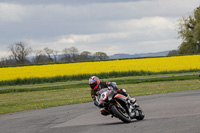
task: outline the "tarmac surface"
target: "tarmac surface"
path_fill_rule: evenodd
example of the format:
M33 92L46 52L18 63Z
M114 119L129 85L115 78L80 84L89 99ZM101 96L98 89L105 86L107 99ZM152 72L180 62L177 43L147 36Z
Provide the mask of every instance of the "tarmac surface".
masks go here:
M137 101L140 105L146 115L144 120L140 121L134 120L130 123L126 124L116 118L112 118L109 116L102 116L100 113L98 108L93 105L93 103L87 103L63 106L37 110L27 111L9 114L4 115L0 115L0 133L118 133L172 133L200 133L200 89L195 90L185 91L162 94L136 97Z

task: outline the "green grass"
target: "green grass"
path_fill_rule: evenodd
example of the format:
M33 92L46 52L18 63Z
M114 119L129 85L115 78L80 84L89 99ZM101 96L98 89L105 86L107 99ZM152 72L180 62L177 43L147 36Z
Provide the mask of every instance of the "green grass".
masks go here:
M52 84L40 85L38 88L37 85L28 86L24 87L25 86L13 87L15 88L11 87L10 86L10 90L9 87L5 87L5 89L0 89L0 94L7 93L23 92L40 91L51 90L68 89L79 88L88 87L88 81L79 81L81 82L62 83ZM159 77L158 75L155 77L136 77L132 77L118 78L104 79L106 80L113 81L117 82L118 85L129 84L135 84L140 83L153 82L166 81L183 80L197 79L200 78L196 75L182 75L178 76L172 75L164 75L167 77Z
M12 89L7 89L1 90L0 99L0 114L12 113L21 111L28 110L38 109L65 105L78 103L91 102L92 100L90 94L90 89L87 83L83 83L86 81L78 81L73 84L63 85L58 85L54 84L54 86L40 87L29 86L22 89L18 86L20 88ZM193 75L189 76L169 77L159 78L155 78L142 79L126 77L120 78L112 78L107 80L111 81L115 81L119 84L118 87L121 88L125 88L131 96L137 96L155 94L171 92L177 91L197 89L200 89L200 82L197 75ZM47 84L50 85L52 84Z
M119 86L125 88L131 95L135 96L148 95L155 94L166 93L179 91L188 90L200 89L200 81L197 79L193 79L195 80L190 80L172 81L167 81L152 83L154 82L150 83L134 84L124 85L126 86Z
M33 87L29 88L24 88L8 89L2 89L0 90L0 94L7 93L12 93L21 92L25 92L40 91L47 91L54 90L69 89L75 89L79 88L88 87L88 84L84 83L80 83L80 84L69 85L55 86L49 86L45 87L44 85L44 87L34 88L34 84Z

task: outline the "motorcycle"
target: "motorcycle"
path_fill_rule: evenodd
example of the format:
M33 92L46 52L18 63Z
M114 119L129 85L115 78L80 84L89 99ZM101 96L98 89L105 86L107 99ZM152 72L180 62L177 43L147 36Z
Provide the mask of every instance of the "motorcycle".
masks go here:
M145 116L142 110L136 102L134 104L129 101L131 100L127 100L129 99L123 95L118 93L111 88L104 88L98 92L99 94L99 106L100 108L104 108L107 112L106 116L107 115L109 114L113 115L110 117L114 117L118 118L125 123L130 123L132 119L143 120Z

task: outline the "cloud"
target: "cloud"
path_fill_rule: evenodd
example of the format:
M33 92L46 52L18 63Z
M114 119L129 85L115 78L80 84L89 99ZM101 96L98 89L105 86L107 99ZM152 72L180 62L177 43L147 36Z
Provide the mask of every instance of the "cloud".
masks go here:
M32 42L32 44L38 44L37 47L42 46L54 46L55 49L60 50L69 47L74 46L78 48L80 52L85 50L98 52L100 50L106 52L110 54L121 53L136 53L140 52L140 53L149 51L149 47L151 47L151 51L157 52L161 50L165 51L166 50L176 49L180 43L177 39L177 35L174 24L176 21L176 19L167 18L159 17L150 17L148 18L134 19L130 20L126 20L114 22L109 23L111 29L116 32L110 33L87 34L82 34L76 35L74 34L66 36L61 36L54 38L54 42L43 42L45 43L37 42Z
M53 48L60 51L64 48L73 46L77 47L80 51L86 50L91 51L100 51L112 53L128 53L132 54L144 51L144 52L159 51L165 49L176 49L180 42L177 38L177 19L187 15L195 9L199 4L199 2L195 0L170 0L166 1L160 0L100 0L75 0L71 1L67 0L47 0L36 1L28 0L7 0L4 2L0 2L0 28L1 26L0 35L0 45L1 49L5 49L6 46L15 42L21 41L25 41L34 49L42 49L45 47Z
M0 3L0 14L1 12L0 18L0 22L17 22L21 21L24 16L26 16L26 13L24 11L23 6L14 4L6 3Z
M60 4L75 5L84 5L98 3L114 3L123 2L127 2L142 1L140 0L72 0L74 1L70 0L47 0L49 1L45 0L33 0L35 1L31 0L16 0L18 1L14 0L1 0L3 1L11 3L20 4L30 5L31 3L31 5L42 4Z
M1 59L2 58L7 58L10 54L8 51L0 50L0 61Z
M54 22L66 20L74 21L75 20L79 20L86 21L90 20L95 21L115 20L128 19L145 17L156 16L160 16L171 17L183 15L194 9L195 5L198 6L196 0L167 0L169 1L157 0L148 1L144 0L136 1L131 0L123 1L122 0L114 1L110 0L107 4L106 1L101 2L95 1L86 1L87 4L72 5L69 3L81 3L82 0L79 0L75 2L71 2L69 1L65 2L64 0L56 1L37 1L38 4L30 4L32 2L29 0L29 4L24 5L23 6L23 2L16 4L10 3L0 3L1 9L4 15L8 14L8 20L16 17L19 18L26 15L30 16L26 18L30 19L39 18L43 20L50 20ZM15 1L10 1L13 2Z

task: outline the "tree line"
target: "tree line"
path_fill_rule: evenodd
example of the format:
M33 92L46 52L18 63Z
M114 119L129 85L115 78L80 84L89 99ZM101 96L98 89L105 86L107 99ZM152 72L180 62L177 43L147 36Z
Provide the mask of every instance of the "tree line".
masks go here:
M197 54L200 54L200 6L198 6L192 13L192 14L186 17L183 17L179 20L178 29L179 38L182 39L182 43L181 44L178 48L178 50L173 50L169 52L168 56L179 55Z
M61 51L59 51L45 47L44 49L38 50L34 50L26 44L23 42L18 42L13 44L8 47L10 54L8 57L4 57L0 59L0 66L22 65L31 64L41 64L52 63L67 62L71 63L72 62L89 61L100 60L106 60L108 59L108 55L106 53L102 52L97 52L93 53L89 51L84 51L80 53L78 49L75 47L65 48Z

